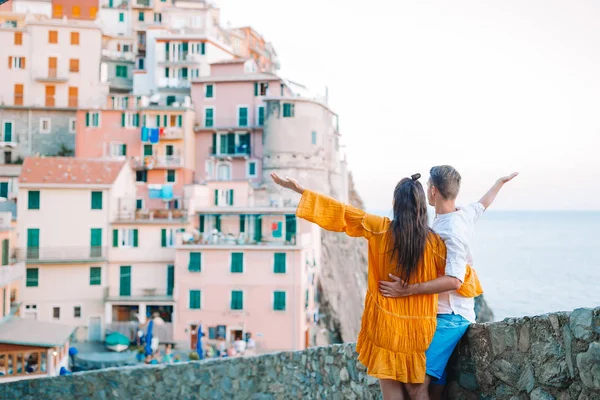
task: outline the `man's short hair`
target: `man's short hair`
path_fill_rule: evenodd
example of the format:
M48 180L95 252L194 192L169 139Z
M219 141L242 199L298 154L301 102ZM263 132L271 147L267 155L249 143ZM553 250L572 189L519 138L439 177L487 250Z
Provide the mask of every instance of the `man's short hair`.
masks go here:
M459 193L460 189L461 177L457 170L451 166L447 165L443 165L441 166L434 166L430 171L431 184L438 190L443 198L447 200L452 200L456 199Z

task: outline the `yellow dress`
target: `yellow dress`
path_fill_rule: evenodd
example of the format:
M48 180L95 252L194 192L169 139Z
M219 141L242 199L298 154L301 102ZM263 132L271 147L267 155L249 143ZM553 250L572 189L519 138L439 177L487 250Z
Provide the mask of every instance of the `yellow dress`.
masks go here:
M379 379L389 379L407 383L424 383L426 368L425 352L433 337L436 327L437 295L418 295L401 298L386 298L378 291L378 281L389 280L388 273L396 273L396 263L391 258L393 247L391 232L388 233L391 223L390 219L368 214L354 207L342 203L329 197L305 190L297 209L298 217L314 223L329 231L344 232L353 237L363 237L368 240L368 288L357 346L359 361L367 367L368 374ZM444 243L436 234L430 233L423 258L417 271L408 283L412 284L432 280L444 274L446 250Z

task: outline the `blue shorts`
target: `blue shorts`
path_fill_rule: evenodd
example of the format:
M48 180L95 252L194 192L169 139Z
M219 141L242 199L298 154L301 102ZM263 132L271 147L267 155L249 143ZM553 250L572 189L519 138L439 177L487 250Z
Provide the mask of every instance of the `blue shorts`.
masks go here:
M437 325L431 345L426 352L426 373L433 378L432 383L441 385L445 385L447 376L446 367L450 357L458 343L468 328L472 324L467 320L458 314L437 314Z

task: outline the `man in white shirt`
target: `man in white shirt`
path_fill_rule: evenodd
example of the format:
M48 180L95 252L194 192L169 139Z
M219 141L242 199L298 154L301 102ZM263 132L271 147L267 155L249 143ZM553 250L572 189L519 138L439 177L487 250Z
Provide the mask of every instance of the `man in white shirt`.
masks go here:
M473 266L473 259L471 249L475 223L494 200L503 185L513 179L517 173L498 179L494 186L478 201L460 209L454 204L460 189L461 176L452 166L436 166L431 169L427 193L429 204L435 208L436 216L432 228L444 241L447 249L445 275L434 280L416 285L406 285L398 278L392 275L393 282L380 282L380 292L387 297L400 297L418 294L439 294L437 326L435 335L426 354L427 360L427 381L434 383L431 388L431 398L441 399L446 381L446 367L451 354L471 323L475 323L474 298L462 296L457 291L465 280L469 266ZM423 393L423 398L427 398L427 393ZM427 385L422 385L426 391Z

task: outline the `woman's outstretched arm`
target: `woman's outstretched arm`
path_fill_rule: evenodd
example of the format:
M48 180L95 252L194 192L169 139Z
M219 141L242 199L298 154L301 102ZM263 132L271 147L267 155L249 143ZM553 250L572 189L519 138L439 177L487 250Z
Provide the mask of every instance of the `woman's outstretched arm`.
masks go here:
M294 191L302 195L296 214L300 218L304 219L310 222L315 223L324 229L337 232L344 232L353 237L368 237L373 230L365 228L365 219L369 219L368 227L374 226L376 230L378 222L384 226L384 218L368 215L363 211L327 196L313 192L305 188L295 180L287 177L283 178L273 172L271 176L274 182L283 187Z

